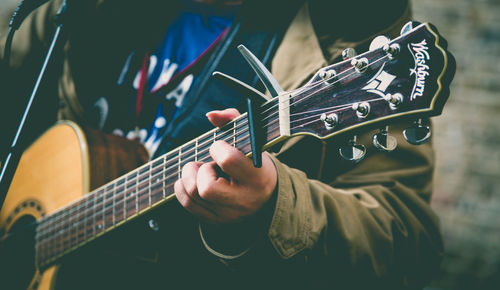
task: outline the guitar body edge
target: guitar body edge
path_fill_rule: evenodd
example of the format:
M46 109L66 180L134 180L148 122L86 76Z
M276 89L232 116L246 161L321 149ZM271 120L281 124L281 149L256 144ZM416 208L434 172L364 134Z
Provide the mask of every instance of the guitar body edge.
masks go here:
M84 130L74 123L67 121L62 121L50 128L29 147L23 154L0 213L0 229L3 233L7 233L18 223L28 218L34 220L53 213L97 187L133 169L147 161L148 156L141 144L116 136L106 135L97 130L89 129ZM27 288L47 290L54 288L59 265L54 265L41 272L36 269L32 270L33 278Z

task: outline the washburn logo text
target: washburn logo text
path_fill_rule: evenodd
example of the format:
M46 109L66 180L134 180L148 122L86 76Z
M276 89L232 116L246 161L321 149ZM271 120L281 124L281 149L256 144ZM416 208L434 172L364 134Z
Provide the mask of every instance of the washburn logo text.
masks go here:
M410 69L410 76L415 74L415 83L410 99L413 100L418 97L423 95L425 87L425 82L426 78L429 74L429 66L425 64L430 58L426 41L425 39L418 43L412 43L408 45L408 47L414 58L415 62L415 67L412 69Z

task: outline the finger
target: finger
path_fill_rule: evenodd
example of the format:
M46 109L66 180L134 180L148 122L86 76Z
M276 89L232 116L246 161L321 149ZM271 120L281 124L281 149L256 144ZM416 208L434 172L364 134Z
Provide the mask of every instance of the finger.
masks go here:
M218 174L217 165L215 162L210 162L202 165L199 169L197 179L198 189L198 193L201 199L205 200L208 202L219 205L227 203L231 189L230 182L226 179L222 177Z
M218 215L216 211L208 206L192 198L186 191L182 184L181 180L178 180L174 185L175 194L177 199L182 206L192 214L209 221L214 221L214 222L218 220Z
M257 174L258 170L253 165L252 161L248 158L240 151L226 142L222 141L216 141L210 148L210 154L213 159L217 164L225 173L239 181L245 181L252 178Z
M182 169L181 180L185 190L192 197L196 197L198 196L197 191L196 176L197 178L198 171L200 167L203 163L201 162L190 162L185 165L184 165Z
M213 125L217 127L221 127L238 116L240 115L239 111L233 108L229 108L221 111L216 110L208 113L206 115L208 119Z

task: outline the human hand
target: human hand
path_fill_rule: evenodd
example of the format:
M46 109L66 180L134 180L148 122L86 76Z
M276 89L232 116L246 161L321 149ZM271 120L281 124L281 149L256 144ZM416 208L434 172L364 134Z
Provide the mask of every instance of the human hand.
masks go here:
M214 161L206 163L200 162L190 162L183 166L181 179L177 180L174 187L177 198L183 207L193 214L208 222L215 223L228 223L240 221L246 217L251 216L261 209L272 196L277 182L277 175L275 167L267 153L263 152L261 168L255 168L251 160L240 151L224 141L216 141L210 148L210 155ZM223 111L212 111L207 114L209 121L216 126L220 127L240 114L236 109L227 109Z

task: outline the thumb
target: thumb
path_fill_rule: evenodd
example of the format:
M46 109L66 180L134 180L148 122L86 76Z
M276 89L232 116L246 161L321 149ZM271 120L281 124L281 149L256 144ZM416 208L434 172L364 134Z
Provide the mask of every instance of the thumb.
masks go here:
M240 115L239 111L233 108L229 108L221 111L217 110L209 112L206 115L208 119L213 125L217 127L221 127L225 125L227 123Z

